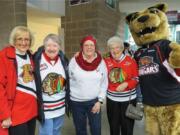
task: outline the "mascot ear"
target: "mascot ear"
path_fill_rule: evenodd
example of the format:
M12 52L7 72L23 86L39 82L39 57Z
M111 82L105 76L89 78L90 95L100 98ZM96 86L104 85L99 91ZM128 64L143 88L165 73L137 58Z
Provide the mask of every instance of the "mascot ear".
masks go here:
M163 4L158 4L148 8L148 9L155 8L159 9L160 10L165 13L168 9L168 5L165 3L161 3Z
M137 12L133 13L132 13L128 15L127 15L125 19L126 19L126 23L129 24L130 24L130 22L134 19L135 19Z

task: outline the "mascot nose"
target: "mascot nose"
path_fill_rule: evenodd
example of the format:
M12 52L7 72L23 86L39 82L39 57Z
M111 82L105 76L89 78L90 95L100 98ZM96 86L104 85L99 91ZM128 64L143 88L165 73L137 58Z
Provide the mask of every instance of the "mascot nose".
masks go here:
M138 22L144 23L145 21L149 19L149 16L147 15L143 15L145 16L140 16L142 17L138 18Z

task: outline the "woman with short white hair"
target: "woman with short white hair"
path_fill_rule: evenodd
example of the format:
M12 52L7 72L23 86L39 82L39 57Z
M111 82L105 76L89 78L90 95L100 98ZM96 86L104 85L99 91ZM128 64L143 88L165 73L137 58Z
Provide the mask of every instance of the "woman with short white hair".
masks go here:
M134 120L129 118L125 116L125 112L129 103L130 98L131 96L131 103L136 104L136 89L135 89L138 82L138 74L137 65L134 59L129 56L126 56L123 52L124 48L123 41L117 36L113 36L107 41L107 45L109 50L109 55L103 60L105 60L108 71L108 79L109 81L107 95L107 112L108 120L110 127L110 135L119 135L121 131L121 135L133 135Z
M35 68L35 78L37 86L40 104L39 108L39 113L38 118L40 122L39 129L39 135L61 135L61 129L64 124L65 108L69 92L69 87L68 66L68 60L62 51L61 44L62 43L59 36L55 34L48 34L45 38L43 42L44 45L38 49L34 56Z

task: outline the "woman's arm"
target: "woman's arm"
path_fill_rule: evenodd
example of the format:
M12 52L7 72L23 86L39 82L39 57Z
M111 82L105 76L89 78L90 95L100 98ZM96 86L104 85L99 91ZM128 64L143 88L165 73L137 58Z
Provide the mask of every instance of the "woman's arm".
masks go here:
M8 98L6 88L8 86L6 86L8 82L7 81L7 77L6 73L7 73L5 66L5 64L1 56L0 59L0 121L2 121L6 119L10 118L11 114L10 108L8 104Z
M108 86L108 73L106 65L103 59L101 63L102 65L101 66L102 78L100 86L101 89L99 94L98 97L99 102L103 102L104 98L105 98Z
M128 87L127 85L128 89L132 89L136 88L137 85L139 81L138 74L138 67L136 62L133 58L132 60L132 64L130 65L131 67L130 66L131 72L131 79L130 79L126 81L128 83Z

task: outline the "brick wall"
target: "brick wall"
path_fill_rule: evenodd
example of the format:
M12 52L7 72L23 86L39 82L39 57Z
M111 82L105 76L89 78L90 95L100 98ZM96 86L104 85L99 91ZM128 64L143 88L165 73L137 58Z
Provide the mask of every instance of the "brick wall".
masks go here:
M0 49L2 48L8 43L10 31L12 30L14 26L21 25L25 25L25 27L27 22L26 15L26 0L1 0L0 3L0 19L1 17L0 26Z
M108 38L118 33L124 33L123 31L124 26L125 25L121 26L118 25L124 22L119 20L121 20L121 15L118 8L114 9L107 7L104 0L93 0L89 3L75 6L70 6L68 2L66 4L65 17L62 18L62 27L64 28L65 32L65 51L68 57L71 58L74 54L75 52L79 51L80 47L78 46L80 46L79 42L85 35L92 34L97 38L99 51L100 50L103 54L106 50L106 42ZM118 6L118 2L117 0L117 4ZM121 31L119 32L116 31Z

